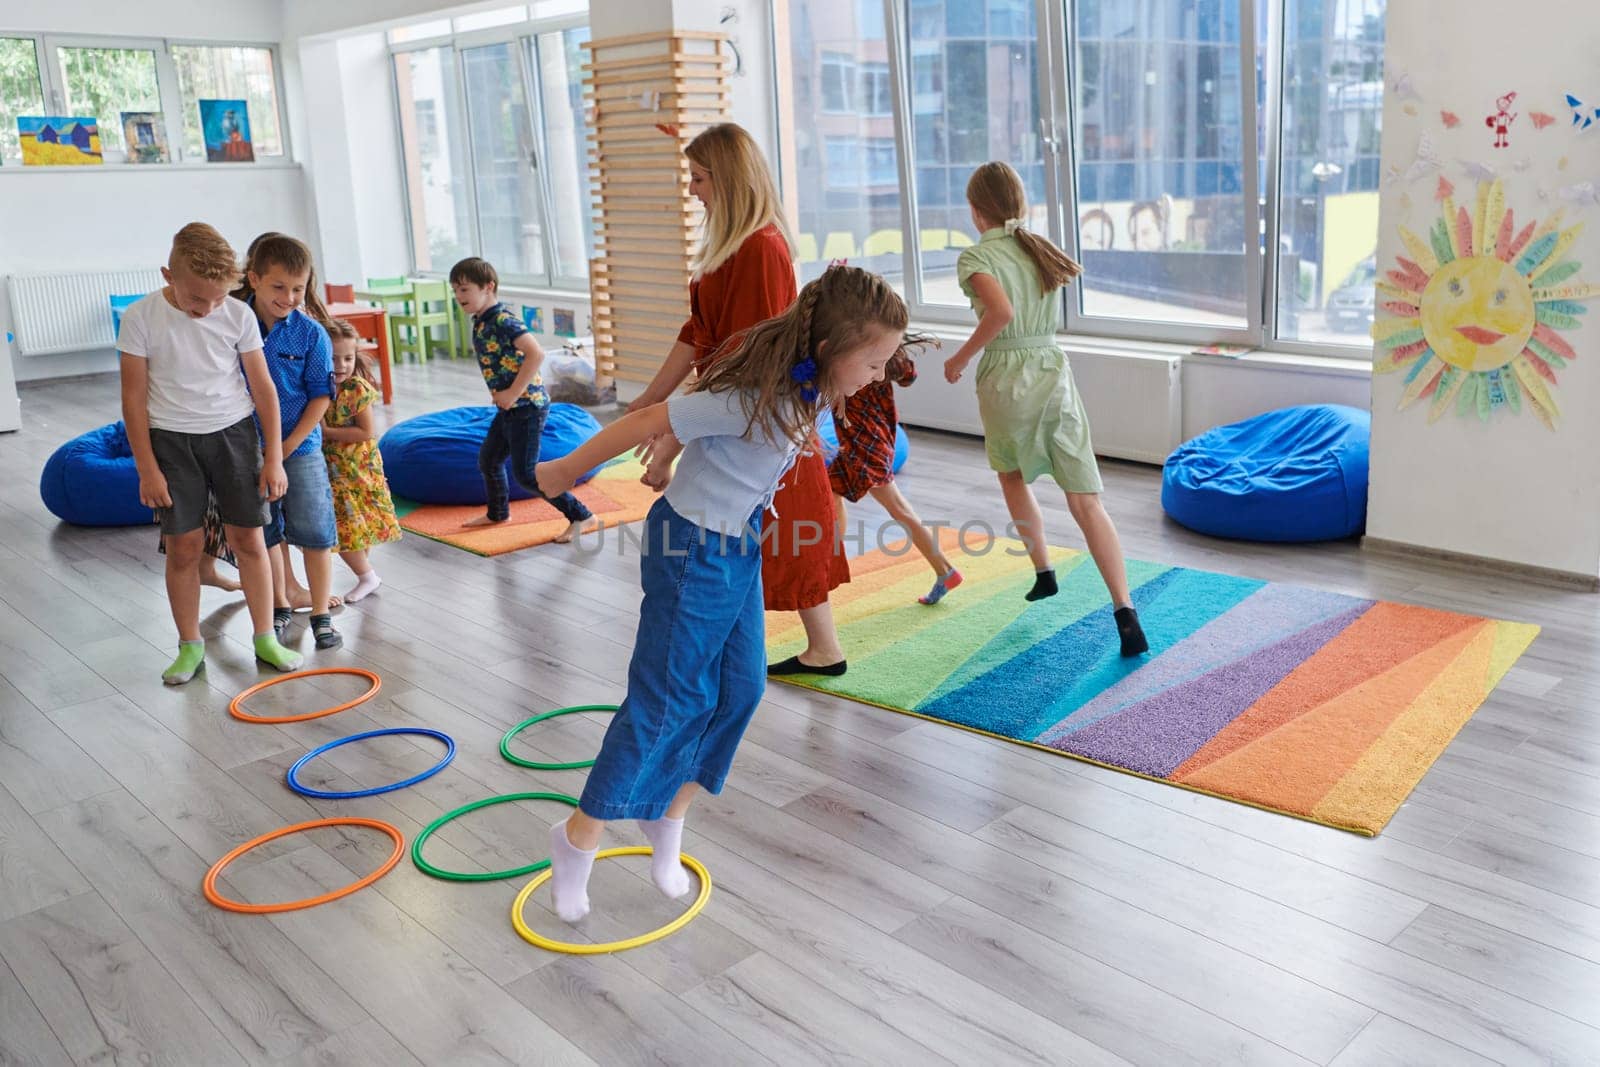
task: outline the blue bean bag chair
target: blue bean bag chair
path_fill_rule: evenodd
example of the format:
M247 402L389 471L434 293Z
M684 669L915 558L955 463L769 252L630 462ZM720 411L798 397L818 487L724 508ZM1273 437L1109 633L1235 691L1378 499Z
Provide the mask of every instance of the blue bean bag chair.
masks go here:
M484 504L488 501L485 486L477 465L478 453L496 410L491 406L470 406L443 410L405 420L390 428L378 442L392 494L422 503L460 505ZM573 404L551 404L541 440L540 461L565 457L600 430L600 424L588 411ZM510 476L509 460L506 467L511 500L528 499L531 495ZM592 478L598 467L579 478L580 484Z
M1206 432L1178 447L1165 463L1161 502L1167 514L1187 528L1215 536L1264 542L1306 542L1347 538L1362 532L1365 523L1369 470L1370 412L1342 405L1307 405L1275 411Z
M837 433L833 420L831 410L824 410L817 424L817 433L822 442L827 465L831 465L839 449ZM909 452L909 440L903 427L897 424L895 451L892 469L897 474L906 462Z
M40 480L40 492L44 505L58 518L74 525L103 526L148 525L154 521L153 511L140 503L137 471L123 422L117 421L66 442L46 462Z

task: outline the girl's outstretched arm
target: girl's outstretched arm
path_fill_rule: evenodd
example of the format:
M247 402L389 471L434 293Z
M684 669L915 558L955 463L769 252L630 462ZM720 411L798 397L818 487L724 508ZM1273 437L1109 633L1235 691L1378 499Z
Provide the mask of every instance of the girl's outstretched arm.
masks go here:
M651 405L625 415L610 424L566 457L540 463L536 466L535 475L540 491L547 496L554 496L571 489L579 476L586 471L635 448L652 437L670 437L672 432L668 416L668 405L664 402Z
M998 280L986 273L975 273L970 276L970 285L985 310L977 327L969 338L945 363L945 378L952 384L958 381L970 361L1011 322L1014 312L1010 302Z

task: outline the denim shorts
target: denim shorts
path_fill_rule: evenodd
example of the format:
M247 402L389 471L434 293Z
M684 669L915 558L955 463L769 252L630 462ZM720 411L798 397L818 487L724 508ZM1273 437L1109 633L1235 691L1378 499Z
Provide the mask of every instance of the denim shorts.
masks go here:
M580 809L595 819L654 819L663 816L680 787L693 780L712 795L721 791L737 747L766 689L766 667L760 545L755 536L724 536L683 519L662 497L646 517L641 579L644 595L625 699L612 719L582 793ZM759 528L760 513L751 519L752 529Z
M286 457L283 461L288 485L286 493L271 505L271 519L264 532L268 548L282 541L297 547L314 550L337 548L338 540L332 493L325 460L319 448L303 455Z

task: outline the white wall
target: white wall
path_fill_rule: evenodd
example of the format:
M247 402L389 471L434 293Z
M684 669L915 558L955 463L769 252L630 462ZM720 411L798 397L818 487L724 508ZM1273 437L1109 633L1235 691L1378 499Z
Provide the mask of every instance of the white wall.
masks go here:
M410 270L411 260L407 242L401 157L388 49L383 32L373 32L336 39L318 39L284 46L294 52L304 116L296 121L295 140L307 165L308 184L318 236L321 274L329 282L362 284L367 277L403 274Z
M1341 404L1364 409L1370 405L1371 376L1366 363L1354 360L1273 358L1259 355L1235 360L1218 357L1184 357L1182 381L1182 435L1185 440L1216 427L1282 408L1313 403Z
M1600 282L1600 229L1595 228L1597 205L1565 202L1560 188L1600 177L1600 131L1573 129L1565 93L1600 98L1593 58L1600 50L1600 28L1593 18L1577 19L1562 0L1525 0L1508 19L1503 5L1486 0L1416 0L1389 5L1386 65L1391 77L1409 73L1417 99L1390 92L1385 101L1383 155L1386 163L1409 169L1426 131L1456 188L1456 203L1472 211L1476 188L1459 161L1490 163L1504 175L1506 204L1515 211L1517 228L1564 205L1567 225L1584 220L1591 225L1565 255L1585 265L1571 281ZM1396 411L1404 385L1399 374L1375 377L1368 535L1396 542L1565 571L1591 578L1600 573L1600 367L1600 305L1592 300L1588 326L1563 333L1580 357L1559 376L1555 397L1564 415L1553 433L1523 408L1521 416L1500 410L1487 423L1450 412L1429 426L1427 401ZM1378 255L1380 273L1405 254L1396 227L1424 235L1438 213L1435 192L1439 173L1430 171L1409 182L1402 178L1384 189ZM1496 150L1484 122L1499 94L1517 91L1510 149ZM1528 116L1537 109L1557 117L1557 123L1537 131ZM1459 113L1462 126L1445 131L1438 115L1443 108ZM1475 27L1441 41L1441 27Z
M278 0L208 0L200 4L189 0L141 0L137 3L111 3L104 0L7 0L0 8L0 28L12 31L156 38L275 42L281 39L283 25L282 10Z
M302 171L293 166L244 166L174 169L107 165L96 169L31 171L6 167L0 178L0 274L153 267L165 264L173 234L189 221L203 220L217 227L241 253L255 235L268 228L299 234L308 232ZM110 348L89 352L13 357L17 381L116 370L116 353ZM7 293L0 286L0 332L13 329Z

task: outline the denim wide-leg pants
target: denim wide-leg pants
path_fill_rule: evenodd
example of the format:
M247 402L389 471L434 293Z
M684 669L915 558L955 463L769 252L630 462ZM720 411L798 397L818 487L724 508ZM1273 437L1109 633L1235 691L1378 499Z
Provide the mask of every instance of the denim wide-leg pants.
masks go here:
M662 497L647 516L641 578L644 595L626 697L611 722L581 797L580 810L597 819L660 819L682 785L693 780L713 795L721 790L737 748L766 688L766 664L760 545L753 532L740 537L715 533L680 516ZM753 531L761 519L759 511L749 524Z

